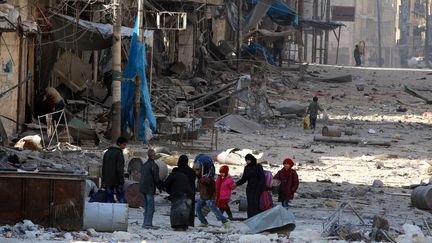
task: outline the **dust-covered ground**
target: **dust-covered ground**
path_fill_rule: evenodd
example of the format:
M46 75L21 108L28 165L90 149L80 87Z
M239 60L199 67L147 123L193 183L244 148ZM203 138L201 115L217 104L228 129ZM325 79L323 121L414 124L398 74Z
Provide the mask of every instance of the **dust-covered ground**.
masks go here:
M422 90L432 90L432 71L323 66L309 66L308 71L315 75L332 76L352 74L354 79L351 83L324 83L311 76L306 76L306 80L269 92L270 103L274 104L284 100L295 100L306 105L314 96L318 96L320 105L325 109L329 119L318 121L317 131L303 130L303 118L279 119L268 121L261 131L254 134L241 134L230 132L219 132L218 148L224 150L230 148L250 148L265 153L260 161L267 161L264 167L275 174L281 167L268 166L271 164L280 164L287 157L293 158L296 164L294 168L298 172L301 184L289 208L296 218L296 229L289 234L270 234L248 235L246 226L240 221L233 221L230 229L225 230L210 212L208 217L211 226L207 228L191 227L185 232L177 232L170 229L169 214L170 202L164 199L167 193L157 194L154 224L161 228L157 230L145 230L141 228L143 209L130 209L128 233L99 233L88 238L92 241L200 242L326 242L334 238L322 238L323 222L335 212L343 202L348 202L366 223L370 224L374 216L378 215L388 220L390 225L390 237L399 242L413 242L414 235L405 238L403 224L418 225L426 236L428 232L426 224L432 225L432 218L430 212L417 209L410 205L411 185L428 183L432 171L430 154L432 137L431 118L423 116L424 112L432 111L431 105L406 93L403 85L410 85ZM314 142L314 136L321 133L321 128L325 125L334 125L344 129L348 128L364 141L376 140L390 142L390 147L360 144L360 145ZM27 242L53 239L37 236L28 239L0 238L1 242ZM243 170L243 166L230 165L230 174L238 179ZM236 189L232 201L245 197L245 185ZM246 218L246 212L240 212L237 204L231 203L236 218ZM432 239L418 237L416 242L432 242ZM57 240L64 240L63 232L58 235ZM358 91L357 86L364 86L364 91ZM196 218L196 226L200 222ZM216 163L217 171L220 165Z

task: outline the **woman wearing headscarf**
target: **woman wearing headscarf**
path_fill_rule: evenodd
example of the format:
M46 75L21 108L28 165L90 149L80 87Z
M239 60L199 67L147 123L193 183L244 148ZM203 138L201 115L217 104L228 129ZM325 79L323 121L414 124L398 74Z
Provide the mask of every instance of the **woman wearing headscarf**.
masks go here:
M248 203L247 214L248 218L252 217L261 212L259 205L261 192L262 193L266 188L264 170L260 164L257 164L256 158L251 154L246 154L245 159L247 164L244 169L242 177L239 181L236 182L236 186L239 186L247 182L248 182L246 189L247 203Z
M192 192L189 196L191 200L191 206L189 214L189 226L194 227L195 211L195 194L196 190L195 179L195 173L193 169L188 165L189 161L188 157L185 155L181 155L178 160L178 171L186 175L187 177L192 190Z
M187 230L189 223L189 214L191 207L191 203L190 196L192 193L192 189L187 177L184 173L180 172L178 168L174 168L164 183L166 190L170 195L171 205L170 219L171 223L171 227L177 230Z
M280 170L278 172L274 177L273 179L281 181L280 182L280 184L278 196L278 201L281 202L283 207L288 207L289 201L293 199L294 198L294 194L297 190L299 185L299 181L297 172L291 168L294 166L294 162L292 159L288 158L283 161L283 165L284 167Z

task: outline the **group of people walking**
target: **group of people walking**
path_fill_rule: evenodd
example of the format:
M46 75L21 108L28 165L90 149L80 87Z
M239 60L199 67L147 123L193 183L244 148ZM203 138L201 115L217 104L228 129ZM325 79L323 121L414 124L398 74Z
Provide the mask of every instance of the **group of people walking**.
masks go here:
M159 168L155 161L157 153L152 149L148 149L148 160L142 165L141 172L140 190L143 194L145 199L143 228L154 229L159 228L153 225L153 216L155 211L154 196L157 190L168 192L171 203L170 220L172 228L179 230L186 230L189 226L194 228L195 214L200 222L200 227L207 227L209 224L203 211L206 206L222 224L226 228L230 227L233 215L229 205L233 189L246 183L247 212L248 219L264 211L260 203L263 192L270 190L263 167L257 163L257 159L250 153L245 156L246 165L241 178L236 183L229 173L229 167L225 165L221 166L217 178L215 167L211 157L204 154L196 155L192 169L189 165L189 158L185 155L181 155L178 160L177 166L164 181L160 180L159 173ZM102 180L107 192L107 202L114 202L114 194L116 194L117 202L125 203L122 187L124 180L124 158L121 150L126 147L127 139L119 138L116 145L109 148L104 155L102 173ZM289 202L293 197L299 185L298 174L291 168L295 165L293 159L286 159L283 163L284 167L271 179L280 181L279 192L279 200L285 208ZM198 189L200 198L195 201L195 193Z

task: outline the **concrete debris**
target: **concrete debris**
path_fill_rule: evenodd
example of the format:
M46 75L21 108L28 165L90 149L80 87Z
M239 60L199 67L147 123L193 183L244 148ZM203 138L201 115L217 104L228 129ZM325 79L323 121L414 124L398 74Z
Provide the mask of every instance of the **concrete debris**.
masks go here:
M112 235L112 240L117 241L129 241L133 239L133 235L127 232L121 231L115 231Z
M91 228L90 228L86 230L88 236L89 235L91 237L98 237L99 235L95 229Z
M384 184L381 180L374 180L372 184L372 187L377 188L381 188L385 185Z
M73 237L71 233L68 232L63 235L64 239L64 240L68 241L72 241L73 239Z
M305 114L307 106L299 103L296 101L283 101L276 104L275 105L275 109L281 113L282 114L292 114L301 115Z

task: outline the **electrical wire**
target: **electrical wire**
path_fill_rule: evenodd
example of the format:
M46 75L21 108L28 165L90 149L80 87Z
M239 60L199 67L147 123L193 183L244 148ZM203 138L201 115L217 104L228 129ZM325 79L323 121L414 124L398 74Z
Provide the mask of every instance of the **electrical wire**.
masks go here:
M69 21L69 23L59 28L53 30L47 31L43 31L39 33L43 34L49 34L57 32L63 30L69 26L76 23L76 21ZM84 9L90 4L91 0L89 0L82 10L80 11L78 15L80 15L82 14ZM57 13L52 14L50 18L54 16L59 15L58 11Z

